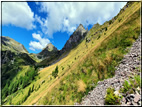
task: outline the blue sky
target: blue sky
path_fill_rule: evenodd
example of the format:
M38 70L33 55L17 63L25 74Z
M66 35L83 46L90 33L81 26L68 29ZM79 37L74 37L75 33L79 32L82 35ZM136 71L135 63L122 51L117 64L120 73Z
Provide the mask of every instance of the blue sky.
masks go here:
M116 15L117 15L120 10L126 3L127 2L2 2L2 35L4 36L8 36L19 42L25 46L29 53L39 53L48 43L52 43L58 50L62 49L66 42L69 38L71 34L75 31L79 24L83 24L83 26L89 30L93 25L97 23L102 24L106 21L110 20L111 19Z

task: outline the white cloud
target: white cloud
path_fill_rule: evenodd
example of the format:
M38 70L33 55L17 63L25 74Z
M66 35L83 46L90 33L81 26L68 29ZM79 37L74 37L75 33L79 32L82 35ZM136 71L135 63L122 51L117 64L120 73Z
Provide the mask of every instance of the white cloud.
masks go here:
M47 13L47 18L40 20L41 22L42 20L43 25L41 25L42 31L50 37L52 37L52 34L58 31L64 32L65 31L69 32L67 33L72 33L75 29L80 23L84 25L86 27L90 24L95 24L98 22L101 24L115 16L126 3L127 2L40 2L41 9L38 11Z
M34 51L36 50L32 47L28 48L33 51Z
M36 39L40 41L42 39L40 35L40 34L33 33L32 35L34 39Z
M25 28L28 29L32 29L36 27L33 24L34 18L34 14L31 10L27 3L28 2L2 2L2 24L5 25L11 24L16 26L19 27Z
M35 40L38 40L36 41L30 41L29 46L30 46L29 49L34 51L37 50L41 50L46 47L46 45L50 43L50 40L46 38L42 38L40 35L40 34L33 33L32 36ZM38 41L38 42L37 43L37 41Z

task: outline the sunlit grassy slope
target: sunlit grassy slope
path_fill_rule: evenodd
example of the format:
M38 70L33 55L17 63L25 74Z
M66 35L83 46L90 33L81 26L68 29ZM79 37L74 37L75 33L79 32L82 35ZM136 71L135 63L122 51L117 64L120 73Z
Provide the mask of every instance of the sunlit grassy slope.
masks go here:
M122 56L128 52L126 48L131 46L133 42L137 39L140 33L140 2L136 2L130 5L125 11L121 11L114 22L110 23L109 21L99 26L97 30L95 27L91 29L84 40L76 47L70 51L68 55L61 60L55 64L45 68L39 72L39 74L33 82L25 88L17 91L16 94L10 95L6 99L10 98L3 104L13 104L32 105L36 104L43 105L47 104L47 105L51 104L56 105L71 105L76 102L80 102L82 97L95 87L97 81L112 77L114 74L115 66L119 65L119 61L124 57ZM29 87L33 88L33 92L31 92L29 97L23 103L22 100L28 93ZM57 65L59 72L57 77L55 79L52 75L52 71L56 70L55 69ZM91 40L87 42L86 38Z

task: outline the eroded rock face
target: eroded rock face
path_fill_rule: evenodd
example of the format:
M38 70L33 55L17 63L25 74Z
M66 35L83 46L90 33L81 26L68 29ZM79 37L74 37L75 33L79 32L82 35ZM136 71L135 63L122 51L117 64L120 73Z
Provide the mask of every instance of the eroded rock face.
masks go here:
M124 55L124 57L120 64L116 67L115 76L112 78L106 79L102 81L99 81L97 86L91 91L90 91L88 95L83 98L81 104L75 103L75 105L104 105L105 101L105 97L107 88L112 87L117 91L123 86L124 81L129 79L130 76L134 76L136 74L141 75L139 74L140 72L135 68L140 67L141 69L141 58L140 60L141 52L141 35L133 44L128 54ZM121 105L140 105L141 99L141 90L140 88L140 93L136 92L136 94L124 95L124 97L121 102Z
M85 30L85 29L81 23L76 30L75 32L74 30L74 32L70 37L68 41L66 43L61 51L61 53L65 53L64 52L69 50L73 48L74 47L79 44L79 43L86 35L88 31L89 30Z

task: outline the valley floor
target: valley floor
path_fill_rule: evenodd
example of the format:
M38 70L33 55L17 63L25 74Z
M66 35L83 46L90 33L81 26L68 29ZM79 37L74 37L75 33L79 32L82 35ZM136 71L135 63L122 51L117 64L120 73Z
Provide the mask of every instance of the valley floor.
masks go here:
M112 78L106 79L102 81L99 81L97 86L91 91L89 92L87 96L84 97L82 102L81 103L81 104L76 103L76 105L104 105L105 101L106 92L107 88L111 87L115 88L115 92L116 91L119 93L120 88L123 87L123 84L125 80L129 80L129 78L133 78L135 74L140 76L140 73L138 69L136 68L141 68L141 35L133 44L131 48L129 53L125 55L123 59L117 68L117 70L115 72L115 76ZM140 105L141 101L141 90L140 88L140 92L135 91L135 94L129 94L122 99L121 104L122 105ZM129 102L128 97L128 96L135 96ZM137 98L136 97L138 98L137 102L133 100Z

